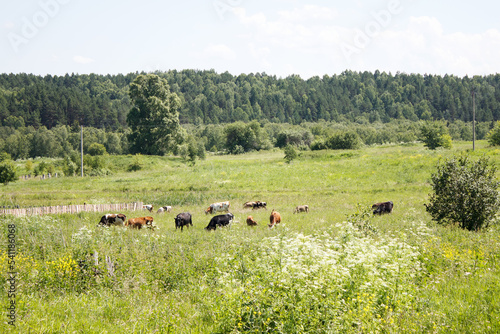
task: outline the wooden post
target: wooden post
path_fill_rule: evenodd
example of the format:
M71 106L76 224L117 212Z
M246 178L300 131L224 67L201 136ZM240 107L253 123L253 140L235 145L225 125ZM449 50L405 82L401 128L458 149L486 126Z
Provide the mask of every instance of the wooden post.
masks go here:
M475 92L474 87L472 91L473 103L473 152L475 149L475 138L476 134L475 129Z
M83 166L83 126L81 126L81 177L85 176L84 175Z

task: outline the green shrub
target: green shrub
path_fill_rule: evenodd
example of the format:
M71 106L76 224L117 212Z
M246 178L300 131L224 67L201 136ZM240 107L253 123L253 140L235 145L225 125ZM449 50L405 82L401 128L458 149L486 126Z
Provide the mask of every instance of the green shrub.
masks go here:
M451 148L452 144L452 140L447 128L445 124L441 122L426 122L420 129L420 139L424 144L424 146L432 150L433 150L439 147Z
M482 158L475 162L469 160L467 156L461 156L452 158L437 166L437 172L431 176L433 192L430 196L430 203L425 205L427 211L431 214L432 218L440 224L458 224L461 228L474 231L487 226L498 210L500 202L497 189L500 184L495 177L496 167L490 166L488 158Z
M34 172L35 176L41 175L45 173L47 169L48 165L46 162L42 161L34 168Z
M89 146L88 151L88 152L91 156L95 156L104 155L107 153L104 145L97 143L93 143Z
M74 176L76 172L77 168L77 165L72 161L70 157L66 157L64 160L63 168L63 172L65 176Z
M188 162L194 165L198 156L198 147L195 138L192 136L191 135L188 139L188 144L187 151L188 149L187 156L189 157Z
M284 149L285 157L284 156L285 161L289 164L290 162L298 157L298 155L295 149L292 145L288 144Z
M322 139L317 139L314 141L312 143L310 148L312 149L310 150L322 150L327 149L325 142L325 140L321 138Z
M265 145L264 134L258 122L254 121L247 124L241 122L237 122L227 125L224 129L225 141L226 141L225 145L230 154L239 154L250 151L263 149Z
M15 168L11 160L6 160L1 162L0 163L0 182L4 184L8 184L10 182L16 181L16 173Z
M206 158L206 152L205 147L203 143L204 142L199 141L197 144L197 157L201 160L205 160Z
M361 147L361 140L359 136L356 132L350 131L345 131L347 132L342 132L335 134L331 136L326 140L325 144L328 149L357 149Z
M142 165L140 159L140 155L136 155L134 158L134 161L127 167L127 171L131 172L138 171L142 169Z
M33 169L33 164L32 160L27 160L25 164L25 168L28 173L32 171L31 170Z
M487 135L487 139L490 145L492 146L496 146L500 145L500 121L497 121L493 129L489 131Z
M0 162L4 162L5 161L10 160L12 159L10 154L6 152L0 152Z

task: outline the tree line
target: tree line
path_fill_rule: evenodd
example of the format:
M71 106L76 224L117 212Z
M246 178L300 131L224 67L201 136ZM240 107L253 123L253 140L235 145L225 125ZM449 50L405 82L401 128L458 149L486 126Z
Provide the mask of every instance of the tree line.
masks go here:
M235 154L256 150L279 148L291 145L301 150L335 148L345 149L351 147L330 147L324 145L341 139L339 134L359 144L372 145L390 143L408 143L420 140L424 121L393 120L388 123L361 124L352 122L304 122L299 125L285 123L259 122L237 122L226 124L214 124L202 125L186 124L182 126L184 139L172 150L174 154L186 155L190 145L196 147L196 151L223 152ZM13 160L41 157L64 157L73 155L75 161L79 162L81 128L64 125L59 125L52 128L27 126L12 127L0 126L0 152L6 152ZM127 128L117 131L113 131L91 127L83 127L83 154L95 155L110 154L132 154L139 153L129 140L131 129ZM472 124L460 121L452 122L435 122L446 128L452 140L472 140ZM481 122L476 125L476 139L484 139L496 123L488 122ZM165 152L145 152L141 154L164 154Z
M366 123L387 123L394 119L415 121L424 120L437 120L470 122L472 118L472 91L476 92L476 121L489 122L500 120L500 74L484 76L465 77L379 72L360 72L346 71L338 75L315 77L305 80L296 75L281 78L263 73L233 75L227 72L219 74L212 70L172 70L154 73L167 80L170 90L180 98L179 119L181 124L225 124L240 121L245 122L266 120L270 122L295 124L320 121ZM127 116L132 107L129 92L130 85L140 73L130 73L125 75L69 74L62 76L38 76L30 74L0 74L0 125L12 127L33 127L37 129L43 126L48 129L58 126L81 126L117 130L127 128Z

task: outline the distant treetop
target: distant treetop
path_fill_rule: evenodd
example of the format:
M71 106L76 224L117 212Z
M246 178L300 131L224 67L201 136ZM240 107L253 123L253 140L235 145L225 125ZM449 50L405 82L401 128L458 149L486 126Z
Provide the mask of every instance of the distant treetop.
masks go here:
M471 77L444 76L399 73L345 71L340 74L317 76L305 80L297 75L281 78L263 73L233 75L227 72L217 73L212 70L172 70L167 72L154 72L160 77L167 80L170 90L182 99L179 114L180 123L205 124L231 123L237 121L248 122L254 120L297 124L304 121L313 122L322 121L387 122L393 119L424 120L471 121L472 114L471 88L476 91L476 120L482 122L500 121L500 74ZM62 76L38 76L30 74L0 74L0 125L16 127L22 126L45 127L49 129L57 125L86 126L116 130L127 127L127 115L133 106L128 93L130 85L140 73L136 72L123 75L69 74Z

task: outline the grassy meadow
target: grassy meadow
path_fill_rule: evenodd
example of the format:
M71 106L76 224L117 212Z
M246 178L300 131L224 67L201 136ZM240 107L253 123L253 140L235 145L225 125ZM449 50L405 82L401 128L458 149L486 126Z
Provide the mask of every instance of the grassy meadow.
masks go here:
M140 157L143 169L136 172L125 172L135 156L110 156L108 167L113 173L105 177L69 177L14 182L1 186L0 206L43 206L77 204L122 203L138 201L156 206L173 205L173 213L154 214L156 231L96 226L103 212L16 218L8 216L1 221L0 280L6 293L0 294L0 305L9 305L8 228L15 225L16 318L14 327L8 324L7 312L3 306L0 332L37 333L447 333L500 333L500 229L497 224L477 233L439 226L432 222L424 207L431 189L429 180L439 160L457 154L467 154L474 158L486 155L495 166L500 166L500 151L480 141L473 152L471 142L456 142L451 150L428 150L420 144L375 146L349 151L306 151L290 164L284 163L284 153L278 150L237 155L211 155L191 167L176 157ZM229 200L236 221L231 226L210 232L204 230L212 216L203 213L211 202ZM369 210L372 203L389 200L394 202L394 213L374 217ZM192 213L194 226L182 231L175 229L174 216L185 211ZM252 200L267 201L268 210L243 209L243 203ZM281 212L282 223L270 230L267 226L271 209ZM294 206L308 204L310 213L293 214ZM244 223L249 214L260 224L251 228ZM123 212L129 217L143 216L147 212ZM21 170L25 163L17 162Z

